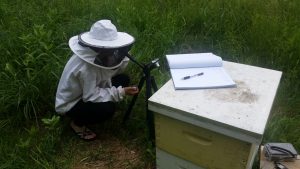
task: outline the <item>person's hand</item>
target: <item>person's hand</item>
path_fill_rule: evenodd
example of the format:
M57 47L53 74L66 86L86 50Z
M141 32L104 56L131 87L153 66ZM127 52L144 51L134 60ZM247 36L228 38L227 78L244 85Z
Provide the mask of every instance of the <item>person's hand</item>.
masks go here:
M136 95L139 91L138 87L124 87L125 94L128 95Z

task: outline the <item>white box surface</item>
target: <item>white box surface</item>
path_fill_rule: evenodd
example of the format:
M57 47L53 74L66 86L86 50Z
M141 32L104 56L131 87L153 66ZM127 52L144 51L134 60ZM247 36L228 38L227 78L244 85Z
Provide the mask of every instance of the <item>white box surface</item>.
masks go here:
M237 83L237 88L231 88L206 89L186 90L175 90L171 79L150 98L148 104L149 109L155 112L204 128L242 140L251 143L260 144L271 109L280 80L282 72L253 66L224 61L224 67L233 80Z

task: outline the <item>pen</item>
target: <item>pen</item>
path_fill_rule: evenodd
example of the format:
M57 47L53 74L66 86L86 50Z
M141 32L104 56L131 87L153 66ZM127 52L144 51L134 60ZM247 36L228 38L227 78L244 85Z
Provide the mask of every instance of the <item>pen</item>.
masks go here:
M201 73L197 73L197 74L183 77L182 80L186 80L194 77L203 75L204 73L202 71Z

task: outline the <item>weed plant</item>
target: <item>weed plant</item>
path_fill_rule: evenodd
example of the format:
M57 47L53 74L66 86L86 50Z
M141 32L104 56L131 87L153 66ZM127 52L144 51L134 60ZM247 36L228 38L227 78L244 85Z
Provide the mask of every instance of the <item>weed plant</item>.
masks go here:
M0 168L45 168L69 168L69 162L60 162L58 147L53 145L59 142L64 124L55 123L54 101L57 84L64 66L71 54L67 44L69 38L89 29L93 22L104 18L112 20L120 31L125 31L133 35L137 39L131 52L139 62L147 62L160 57L161 70L154 72L159 87L170 78L164 56L168 53L213 52L226 60L283 71L283 75L263 142L274 141L280 141L291 142L300 152L300 121L299 117L300 103L300 16L298 12L300 5L300 0L229 0L225 1L215 0L143 0L105 0L101 1L93 0L30 0L26 1L18 0L0 0L0 7L0 118ZM144 101L136 103L133 119L128 130L135 131L145 127L142 113L136 113L144 111ZM127 69L127 73L132 75L133 83L138 82L140 69L132 63ZM145 146L146 152L149 156L154 153L149 147ZM123 111L129 101L125 100L120 106ZM47 121L41 122L42 117L51 121ZM125 139L129 137L132 133L125 134ZM44 126L54 124L51 129ZM151 163L155 158L149 158ZM133 126L132 122L139 123ZM146 137L142 136L140 142Z

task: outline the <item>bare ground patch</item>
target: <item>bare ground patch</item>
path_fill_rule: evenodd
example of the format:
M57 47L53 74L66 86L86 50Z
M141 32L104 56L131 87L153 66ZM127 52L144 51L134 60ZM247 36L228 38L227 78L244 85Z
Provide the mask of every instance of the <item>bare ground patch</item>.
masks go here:
M136 142L132 140L133 144L128 144L124 143L124 141L117 137L110 134L105 133L103 134L98 134L97 139L93 141L89 142L84 142L80 140L80 143L78 143L78 148L74 158L73 169L145 169L150 169L154 167L148 162L152 160L145 160L145 154L146 150L141 149L142 146L138 146Z
M62 165L65 165L72 169L155 169L155 147L151 146L151 142L148 138L147 126L146 126L144 114L139 114L133 115L126 125L122 125L123 114L117 112L114 118L103 123L94 125L88 127L98 135L95 141L85 141L78 138L74 133L69 126L70 120L69 118L64 118L65 129L62 135L60 149L58 156L58 160Z

